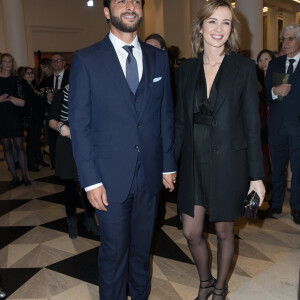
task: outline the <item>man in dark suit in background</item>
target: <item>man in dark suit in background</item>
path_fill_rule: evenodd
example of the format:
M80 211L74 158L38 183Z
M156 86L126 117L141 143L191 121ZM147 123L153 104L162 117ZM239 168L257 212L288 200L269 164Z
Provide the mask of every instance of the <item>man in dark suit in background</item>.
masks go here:
M45 96L47 101L46 108L46 115L49 115L51 103L53 99L54 94L57 90L62 89L69 83L69 72L65 68L66 63L63 54L59 53L53 53L51 57L51 62L52 66L53 74L46 79L43 88L51 92L46 92ZM54 130L48 127L49 146L50 150L50 155L51 165L54 170L55 167L55 152L57 135L57 131ZM48 124L48 120L46 123Z
M104 13L110 25L110 33L100 42L76 52L73 59L70 80L69 109L69 119L74 156L77 166L81 184L86 190L89 201L96 208L100 227L101 243L99 253L99 283L101 300L121 300L126 298L126 285L128 280L129 292L132 300L148 300L150 270L149 255L158 196L162 183L172 191L174 187L176 166L174 155L173 135L174 127L172 97L170 82L168 57L166 53L140 41L137 36L137 29L142 20L144 0L104 1Z
M300 83L300 66L299 62L300 56L300 24L292 24L282 29L281 35L282 45L285 55L271 61L268 68L266 78L266 88L270 109L268 121L269 143L273 170L272 171L272 200L266 216L270 216L281 213L285 194L284 187L284 175L286 166L289 158L291 163L292 177L290 203L292 216L295 223L300 225ZM288 83L282 80L278 84L278 78L284 78L288 78Z

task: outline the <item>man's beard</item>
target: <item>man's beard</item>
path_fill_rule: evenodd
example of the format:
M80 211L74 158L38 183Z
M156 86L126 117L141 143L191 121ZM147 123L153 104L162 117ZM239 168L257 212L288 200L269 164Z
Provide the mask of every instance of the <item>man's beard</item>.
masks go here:
M142 17L138 17L139 16L135 13L133 13L131 14L136 16L139 18L137 22L135 24L129 25L125 24L121 19L124 14L121 15L121 17L113 16L110 10L110 18L112 25L122 32L132 33L133 32L137 31L138 28L142 21ZM126 14L128 14L127 12Z

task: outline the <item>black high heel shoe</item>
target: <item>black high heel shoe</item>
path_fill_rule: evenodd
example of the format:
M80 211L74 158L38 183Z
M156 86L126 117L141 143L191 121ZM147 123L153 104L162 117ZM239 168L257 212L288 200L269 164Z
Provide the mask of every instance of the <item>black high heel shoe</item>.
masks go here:
M20 182L18 177L14 178L10 183L9 188L12 189L13 189L20 185Z
M23 178L22 180L22 184L24 184L26 186L31 186L31 182L27 179L29 178Z
M207 300L210 295L212 294L215 287L214 287L216 283L216 279L212 276L207 280L200 280L200 285L198 295L198 297L194 299L197 300ZM202 290L206 290L206 294L202 295L202 296L206 298L200 299L200 291ZM206 282L211 282L211 284L207 286L202 286L202 283L208 283Z
M228 289L226 286L220 289L215 287L214 286L213 295L216 296L217 296L217 300L225 300L228 293ZM214 296L213 298L215 298ZM217 291L219 292L216 292Z

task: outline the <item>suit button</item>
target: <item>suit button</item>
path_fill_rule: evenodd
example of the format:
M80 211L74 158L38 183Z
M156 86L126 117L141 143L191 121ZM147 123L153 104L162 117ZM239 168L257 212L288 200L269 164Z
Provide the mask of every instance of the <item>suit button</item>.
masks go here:
M139 145L135 145L134 148L138 150L139 149Z
M212 121L212 126L215 126L213 127L217 126L217 121Z
M133 101L137 102L140 100L136 99Z
M141 128L141 124L139 123L138 122L137 128Z

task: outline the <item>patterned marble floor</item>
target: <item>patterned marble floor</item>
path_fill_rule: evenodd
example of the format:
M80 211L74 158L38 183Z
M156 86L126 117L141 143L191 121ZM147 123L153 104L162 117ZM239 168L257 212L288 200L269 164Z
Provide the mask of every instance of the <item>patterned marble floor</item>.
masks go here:
M12 191L8 188L10 177L3 159L3 153L0 152L0 203L0 274L2 278L2 284L10 300L99 300L97 282L97 259L99 240L84 230L82 208L78 207L77 211L79 220L79 237L73 240L68 237L63 201L63 186L54 176L50 168L43 168L37 173L28 173L32 183L31 187L20 186ZM293 223L289 211L289 207L286 199L282 215L278 218L263 220L257 219L252 223L240 217L235 224L236 250L229 285L230 294L227 299L234 300L270 300L277 299L292 300L299 299L300 227ZM167 204L166 223L161 230L156 230L153 241L151 260L152 264L152 285L149 300L190 300L195 298L199 285L197 273L184 238L176 226L176 204L171 196ZM212 273L216 276L216 252L217 240L212 226L207 221L205 229L212 255Z

